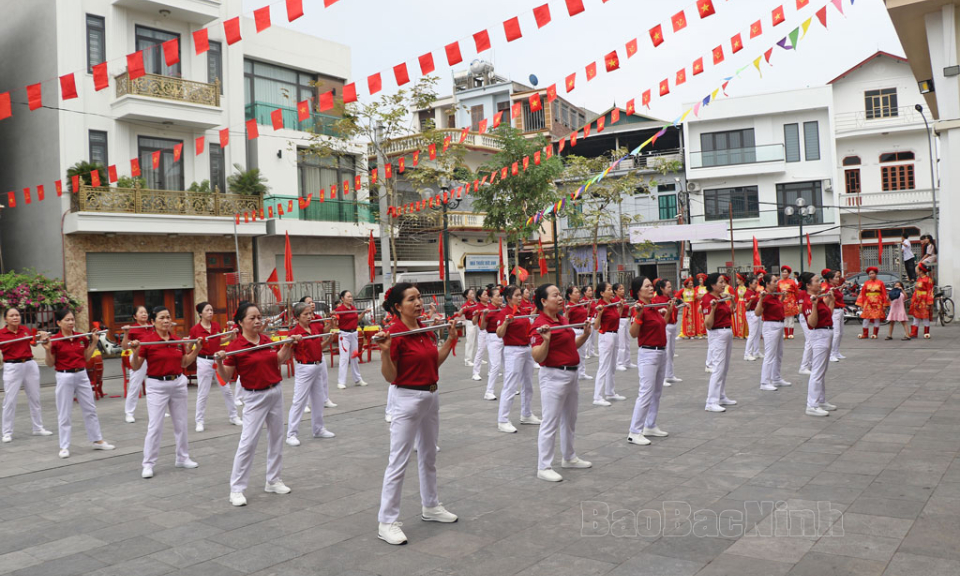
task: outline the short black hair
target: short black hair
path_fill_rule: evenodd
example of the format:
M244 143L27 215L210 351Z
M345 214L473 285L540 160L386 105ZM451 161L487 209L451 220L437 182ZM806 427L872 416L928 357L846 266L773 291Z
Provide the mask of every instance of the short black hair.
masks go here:
M513 285L508 285L501 293L506 300L512 298L515 293L521 289L517 286Z
M572 295L573 291L579 289L576 285L572 285L568 287L567 288L565 292L565 300L569 300Z
M155 321L160 312L166 311L170 310L165 306L158 306L153 308L150 312L148 319L151 322Z
M806 288L817 275L816 273L809 271L804 271L800 276L800 282L805 290Z
M210 303L205 301L198 303L195 308L197 312L198 315L202 315L202 313L206 306L210 305Z
M713 290L713 288L719 281L719 279L724 275L718 272L715 272L708 275L705 281L705 285L709 290Z
M68 314L72 314L73 311L68 308L62 308L56 310L54 314L55 316L55 320L58 322L62 321Z
M641 276L637 276L631 281L630 294L634 299L638 298L639 293L642 288L644 284L648 279L644 276L640 275Z
M555 284L547 283L537 287L534 293L534 302L538 310L543 311L543 299L547 298L547 293L550 287L555 286ZM568 289L568 294L572 287Z
M670 294L663 294L664 289L665 289L667 284L671 282L667 279L658 279L655 284L655 289L657 294L661 296L670 296Z
M351 292L348 290L342 290L339 295L339 299L342 301L346 294L347 294Z
M247 313L247 312L251 307L259 309L255 304L247 301L245 301L240 303L234 316L234 323L239 326L241 324Z

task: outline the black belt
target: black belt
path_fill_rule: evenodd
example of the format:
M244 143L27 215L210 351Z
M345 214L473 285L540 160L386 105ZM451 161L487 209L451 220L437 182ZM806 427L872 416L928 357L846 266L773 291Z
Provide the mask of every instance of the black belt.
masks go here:
M825 327L819 327L811 328L814 330L831 330L834 328L831 326L827 326Z
M79 368L75 369L72 369L56 370L56 372L61 373L78 373L86 370L86 368Z
M182 376L182 372L181 374L172 374L161 376L152 376L148 374L147 377L148 379L152 379L160 381L173 381L178 379Z
M733 328L729 327L723 327L719 328L714 328L710 329L711 331L726 330L730 330Z
M318 365L323 364L323 360L318 360L320 361L310 362L304 362L296 361L297 364L304 365Z
M527 347L527 349L530 345L529 344L513 345L508 344L504 344L505 347Z
M244 387L243 388L244 391L249 392L263 392L271 389L279 385L282 382L277 382L275 383L270 385L264 388L252 389Z
M216 361L217 357L214 355L204 355L200 354L199 356L198 354L198 358L207 360Z
M401 389L407 389L419 391L427 391L431 393L436 392L438 388L438 384L432 384L428 386L414 386L408 385L392 384Z
M12 360L4 360L5 365L6 364L16 364L28 362L33 360L32 356L31 358L26 359Z
M663 351L667 348L664 346L654 346L642 345L638 347L641 349L654 350Z
M575 371L579 370L579 364L577 365L552 366L544 366L544 367L561 370L566 371Z
M340 329L340 332L343 333L354 333L358 330L357 329L353 329L349 330L345 329Z

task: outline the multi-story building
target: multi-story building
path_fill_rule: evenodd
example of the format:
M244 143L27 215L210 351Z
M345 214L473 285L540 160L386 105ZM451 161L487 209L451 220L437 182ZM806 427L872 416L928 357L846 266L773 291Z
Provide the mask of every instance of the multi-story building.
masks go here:
M915 106L922 103L922 98L906 59L882 52L877 52L830 82L833 90L835 136L838 163L835 180L838 184L844 265L847 272L856 272L875 264L899 274L901 254L899 244L902 232L906 231L919 253L919 235L934 233L930 148L926 126ZM878 263L878 249L885 238L883 256Z
M350 265L366 250L352 239L366 235L374 221L361 223L356 204L313 206L276 220L234 224L234 214L261 209L265 198L231 193L227 181L235 166L261 169L271 188L267 201L318 192L328 172L351 178L357 162L345 157L333 168L299 159L297 149L309 142L308 128L323 133L333 120L316 113L305 123L298 122L294 103L343 84L349 76L350 51L342 45L275 27L256 34L253 20L241 19L243 41L227 46L220 22L243 12L241 0L181 0L166 2L147 0L39 0L27 3L8 3L3 25L0 76L10 89L75 71L80 97L61 102L56 81L43 83L45 108L30 112L20 108L0 126L0 147L7 160L1 177L11 188L44 183L50 192L46 201L8 211L3 217L3 255L7 269L31 268L65 279L70 292L89 297L79 323L98 318L112 328L130 321L135 304L167 305L181 326L194 322L193 303L209 300L223 319L226 313L225 272L240 272L263 281L283 254L283 234L290 231L298 280L336 278L350 287L363 272ZM120 175L129 175L132 158L140 160L143 182L87 187L58 199L52 192L53 181L66 179L67 169L81 160L116 166ZM284 107L285 130L262 129L260 139L246 141L244 126L249 117L269 126L270 111ZM143 50L146 75L131 81L125 69L125 55ZM110 87L95 92L90 73L94 65L107 61ZM174 38L179 39L179 63L167 66L160 45ZM192 33L208 26L210 49L198 55ZM218 134L222 127L230 127L230 143L221 149ZM206 146L195 155L195 138L205 136ZM150 161L156 151L160 157L158 169Z

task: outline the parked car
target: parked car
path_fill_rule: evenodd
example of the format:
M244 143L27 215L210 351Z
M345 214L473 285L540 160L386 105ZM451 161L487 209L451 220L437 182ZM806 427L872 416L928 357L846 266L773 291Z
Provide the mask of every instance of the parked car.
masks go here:
M856 301L859 295L862 284L869 279L869 275L864 272L860 272L847 277L846 280L848 287L844 289L844 316L845 322L854 321L859 321L859 309L856 305ZM877 279L883 281L888 291L892 289L895 282L902 280L899 276L890 272L881 271L877 275ZM905 304L906 309L909 309L911 292L908 288Z

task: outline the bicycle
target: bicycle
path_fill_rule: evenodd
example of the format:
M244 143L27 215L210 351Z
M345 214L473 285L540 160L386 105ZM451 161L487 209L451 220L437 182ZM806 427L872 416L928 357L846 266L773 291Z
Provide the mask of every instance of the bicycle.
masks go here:
M954 320L954 303L951 298L952 294L952 286L945 286L943 287L935 287L934 292L934 314L938 319L941 326L945 326Z

